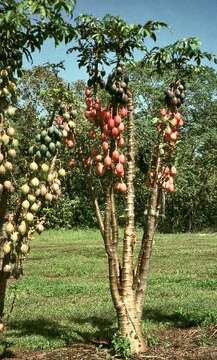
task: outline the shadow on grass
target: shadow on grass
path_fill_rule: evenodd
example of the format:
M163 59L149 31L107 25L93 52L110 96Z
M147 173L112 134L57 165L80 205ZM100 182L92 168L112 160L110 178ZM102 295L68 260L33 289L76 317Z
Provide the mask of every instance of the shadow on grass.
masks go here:
M216 322L216 320L217 314L213 314L208 312L206 313L201 314L196 312L195 313L176 311L172 313L167 313L162 311L158 309L146 308L143 313L143 320L150 320L154 322L155 323L166 323L171 325L176 328L188 328L206 324L211 324Z
M15 321L10 323L10 330L16 332L13 333L13 337L17 338L25 336L38 335L42 336L48 340L56 339L60 339L64 341L65 345L68 346L74 343L82 342L95 343L108 343L114 331L113 324L111 320L93 316L92 317L82 318L74 317L70 319L72 325L69 324L65 326L61 325L58 321L48 320L49 319L40 318L33 320L23 320ZM84 330L88 327L84 325L91 325L92 329L88 331Z

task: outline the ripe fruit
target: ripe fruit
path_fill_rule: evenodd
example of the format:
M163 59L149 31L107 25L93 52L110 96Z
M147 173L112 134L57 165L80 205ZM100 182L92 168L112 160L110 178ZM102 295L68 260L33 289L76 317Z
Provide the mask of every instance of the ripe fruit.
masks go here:
M22 203L22 205L23 209L27 210L29 208L30 204L28 200L24 200Z
M115 122L113 118L110 118L108 121L108 127L109 129L113 129L115 125Z
M113 127L112 132L112 136L117 137L118 136L120 132L118 128L117 127Z
M105 172L105 170L104 165L100 162L99 161L96 165L96 169L97 173L99 176L103 176Z
M16 156L16 150L14 149L9 149L8 151L8 155L13 158L17 157Z
M104 151L107 151L109 149L109 145L108 142L104 141L103 140L102 147Z
M13 170L13 166L11 162L7 161L5 161L4 166L7 171L12 171Z
M26 254L27 254L29 250L29 246L27 244L23 243L20 248L21 253Z
M49 170L49 166L45 163L44 162L41 166L41 170L45 173L47 173Z
M66 176L66 172L65 169L61 168L61 170L60 168L58 172L59 176L63 177Z
M125 127L123 122L119 124L121 125L118 126L119 133L120 132L124 131Z
M1 152L0 155L0 163L4 160L4 156Z
M12 268L10 264L6 264L3 268L3 272L7 273L11 272ZM1 325L4 325L2 324L0 324L0 332L2 332L1 327Z
M34 215L30 212L29 211L26 215L26 217L25 217L28 223L32 223L34 219Z
M31 181L31 185L34 187L38 187L40 183L39 179L36 177L34 177Z
M6 169L5 169L4 165L0 165L0 175L4 175L6 173Z
M40 223L36 225L36 230L39 234L40 233L44 231L44 226Z
M120 163L118 163L115 168L117 176L118 176L122 177L124 174L124 168L122 164Z
M10 139L8 135L7 134L3 134L1 137L1 141L5 144L3 145L7 145L8 144Z
M30 186L29 188L28 184L24 184L23 186L22 184L21 191L23 194L28 194L30 190Z
M118 151L116 150L115 149L112 153L112 160L115 161L119 161L119 157L120 155Z
M76 160L72 158L71 158L68 163L68 164L70 168L74 168L76 165Z
M101 161L102 160L102 156L103 155L99 154L97 155L96 156L96 161Z
M7 132L8 136L13 137L15 134L15 129L13 127L9 127L7 130Z
M120 124L122 119L121 118L119 115L118 115L114 116L115 127L116 126L117 128Z
M4 324L2 323L0 323L0 332L1 334L4 330Z
M4 180L4 186L6 190L11 191L12 191L13 187L11 181L6 180L5 182Z
M125 142L123 137L122 137L120 137L117 142L117 145L122 148L123 146L124 148Z
M18 230L21 235L24 235L25 234L27 230L27 226L25 221L23 220L19 226L18 225Z
M126 160L124 154L120 154L119 158L119 162L123 164L124 164Z
M5 254L9 254L11 251L11 242L5 242L3 246L3 251Z
M38 169L38 164L36 162L32 162L32 164L31 162L29 168L30 166L30 170L35 171L39 170Z
M107 166L107 168L111 166L112 162L112 160L110 156L108 155L107 155L104 160L104 164L106 168Z
M177 173L176 167L174 166L172 166L170 170L170 172L171 176L175 176Z
M14 225L10 222L9 222L5 224L5 230L7 234L9 234L13 233L14 229Z

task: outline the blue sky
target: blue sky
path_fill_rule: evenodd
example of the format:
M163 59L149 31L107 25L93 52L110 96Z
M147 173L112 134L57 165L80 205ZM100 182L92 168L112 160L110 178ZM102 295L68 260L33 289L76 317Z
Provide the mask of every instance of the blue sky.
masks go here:
M159 20L164 21L170 25L170 30L160 30L157 45L164 46L181 38L196 36L202 41L202 50L217 54L217 0L125 0L77 0L77 4L74 13L74 17L81 13L86 14L90 14L101 17L108 13L121 16L130 23L144 23L149 20ZM66 51L70 46L66 46L62 45L57 48L54 47L53 41L47 41L43 47L40 53L36 52L33 56L34 66L48 62L59 62L64 59L66 70L61 72L61 76L69 82L86 77L84 71L78 69L76 61L76 56L71 54L67 55ZM32 67L25 61L25 67Z

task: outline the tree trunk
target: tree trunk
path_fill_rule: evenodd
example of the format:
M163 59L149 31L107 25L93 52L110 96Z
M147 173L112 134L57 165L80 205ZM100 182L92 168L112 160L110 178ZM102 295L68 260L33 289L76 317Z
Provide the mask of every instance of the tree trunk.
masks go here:
M0 216L0 321L1 323L4 313L4 307L6 291L7 286L8 274L3 271L4 267L8 262L8 256L5 256L3 249L2 250L5 240L5 235L4 237L3 227L7 210L7 193L3 192L1 195Z

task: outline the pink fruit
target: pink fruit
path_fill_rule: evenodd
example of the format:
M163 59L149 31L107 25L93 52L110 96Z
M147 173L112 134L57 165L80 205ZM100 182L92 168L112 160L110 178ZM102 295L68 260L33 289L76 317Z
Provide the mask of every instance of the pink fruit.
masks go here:
M112 162L112 160L110 156L108 155L107 155L104 160L104 164L106 168L107 166L107 168L111 166Z
M120 133L118 128L114 127L112 130L112 135L113 137L117 137L119 134Z
M119 158L119 162L123 164L125 163L126 159L125 160L125 155L124 154L120 154Z
M107 151L109 149L109 145L108 142L104 141L103 140L102 147L104 151Z
M118 127L120 125L121 121L121 117L118 115L114 116L114 118L115 126Z
M118 151L116 150L115 149L112 153L112 160L115 161L119 161L119 157L120 155Z
M103 176L105 172L105 170L104 165L100 162L96 164L96 169L97 173L99 176Z

